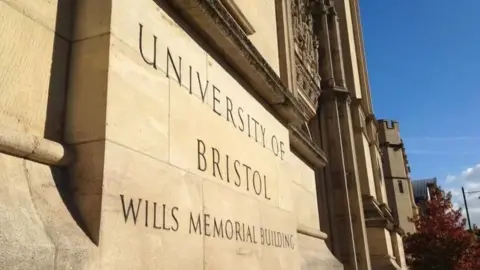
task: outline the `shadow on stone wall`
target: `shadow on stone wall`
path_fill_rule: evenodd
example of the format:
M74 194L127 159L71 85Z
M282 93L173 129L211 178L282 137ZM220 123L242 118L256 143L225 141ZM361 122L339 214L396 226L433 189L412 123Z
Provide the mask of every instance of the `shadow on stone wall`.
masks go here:
M66 98L68 86L71 44L71 31L74 20L73 15L74 15L75 1L71 0L58 0L55 27L55 33L52 54L52 60L51 64L45 125L44 138L66 145L64 138L64 127L66 108ZM57 189L65 205L80 228L88 235L83 222L79 211L73 199L73 194L69 184L68 169L49 166Z

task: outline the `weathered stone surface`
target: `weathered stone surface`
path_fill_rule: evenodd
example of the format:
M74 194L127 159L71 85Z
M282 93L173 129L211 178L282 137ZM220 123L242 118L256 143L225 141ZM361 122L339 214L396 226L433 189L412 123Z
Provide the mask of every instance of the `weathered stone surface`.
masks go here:
M63 37L69 39L71 31L71 14L74 0L41 0L37 1L21 0L3 0L9 5L33 20Z
M260 218L262 227L274 232L283 234L284 238L280 244L277 236L277 241L273 241L272 245L268 247L268 240L265 240L267 245L263 245L261 257L261 269L272 269L295 270L300 269L299 264L298 251L301 247L298 240L298 236L296 233L297 227L297 223L295 220L295 215L291 212L284 211L276 208L264 205L260 205ZM285 242L285 238L290 236L293 237L288 240L292 243ZM278 246L274 246L276 242Z
M343 265L333 256L323 240L299 234L298 239L300 248L299 249L301 259L301 269L304 270L331 270L343 270Z
M268 1L258 2L253 6L249 0L231 0L235 2L246 18L252 25L256 32L249 36L249 39L262 54L273 69L278 74L280 74L278 51L277 28L277 21L275 7L275 1Z
M100 247L102 255L102 269L203 269L203 237L197 237L189 232L190 212L201 215L203 207L203 198L202 185L203 179L145 155L107 141L105 153L105 166L102 205L102 219L100 237ZM133 207L128 209L131 201ZM136 223L134 216L133 210L136 214Z
M188 171L202 176L216 182L221 183L237 191L262 200L267 203L278 205L278 172L276 164L279 158L259 145L246 135L235 129L233 125L220 117L200 100L175 83L171 83L170 100L170 162L175 165ZM185 107L195 114L195 119L185 113Z
M91 0L79 0L76 1L72 12L75 19L72 26L71 39L76 41L89 39L98 36L104 35L109 33L111 28L112 6L112 0L103 1ZM59 1L63 0L56 0Z
M105 138L106 134L106 109L108 94L108 82L109 60L110 38L107 34L76 42L72 44L72 51L70 57L69 80L66 104L66 109L65 138L66 142L72 144L101 140Z
M40 136L46 136L52 139L58 139L62 132L61 127L65 90L66 72L68 53L68 45L66 41L55 37L55 33L38 22L27 17L9 4L4 1L0 1L0 58L0 115L2 124L15 130L27 132Z
M168 160L169 111L170 107L169 100L169 80L162 74L149 67L138 54L138 50L134 50L113 36L111 37L108 79L108 92L106 122L106 137L110 140L164 161Z
M317 200L316 195L311 193L306 190L301 186L295 183L292 186L292 193L294 194L295 210L297 217L298 224L302 224L307 226L311 228L320 229L319 217L317 207Z
M209 237L205 236L205 269L211 270L216 269L261 269L261 262L262 247L257 243L252 243L255 239L258 243L260 240L259 230L260 222L259 202L257 200L230 190L216 183L204 182L204 214L208 214L217 219L222 219L224 223L224 228L225 232L224 237ZM234 230L243 225L250 225L252 234L248 241L243 242L244 237L243 232L238 234ZM233 233L231 233L230 226L226 224L229 220L233 223Z
M189 88L190 84L189 76L190 72L190 67L192 67L193 85L197 86L197 71L201 79L205 80L207 63L206 53L194 39L184 28L189 29L189 27L179 22L178 17L170 17L166 11L172 11L164 2L160 1L161 7L154 1L148 0L140 0L133 3L127 0L118 0L113 3L111 29L112 34L134 50L137 54L139 60L146 61L152 64L149 68L156 71L157 76L170 76L174 79L181 82L184 87ZM180 81L176 74L181 75Z
M290 150L288 129L242 77L221 59L227 52L213 52L211 44L205 44L164 1L104 1L82 0L75 4L73 27L61 23L63 16L69 13L72 1L46 1L0 0L0 33L8 39L0 43L1 62L0 77L5 83L0 88L0 122L19 132L55 140L74 149L76 159L65 171L17 158L0 154L0 207L5 216L0 217L0 269L210 269L313 269L317 266L331 266L331 256L322 240L306 240L297 234L299 224L319 229L314 171ZM275 3L262 3L249 10L245 1L237 1L257 30L248 38L279 74ZM12 39L22 39L17 47Z
M71 203L67 189L64 185L66 178L59 169L52 169L47 166L6 155L0 154L0 179L2 184L0 188L0 209L2 213L0 220L0 244L0 269L90 269L94 269L95 262L89 259L95 254L95 247L79 226L79 221L75 215L75 208Z

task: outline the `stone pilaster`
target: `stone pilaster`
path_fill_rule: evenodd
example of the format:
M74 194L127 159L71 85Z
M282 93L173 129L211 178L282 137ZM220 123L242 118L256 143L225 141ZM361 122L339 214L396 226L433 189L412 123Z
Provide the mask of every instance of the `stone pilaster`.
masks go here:
M394 255L396 259L398 265L403 269L407 269L407 267L404 250L403 241L401 236L399 232L395 230L391 232L392 243Z
M363 205L361 199L361 194L356 161L350 107L350 99L347 91L338 89L334 90L326 90L326 92L323 105L326 111L327 125L330 179L332 183L333 194L335 209L333 214L336 220L336 225L333 229L332 234L336 235L338 241L341 241L340 255L342 260L348 269L370 269L370 265L367 240L363 212Z
M331 188L330 193L334 206L331 210L332 222L337 225L332 230L333 236L339 244L335 251L337 256L344 264L346 269L358 269L356 258L355 238L353 226L353 219L350 207L348 176L346 171L346 167L342 142L342 136L339 107L337 99L332 95L325 95L321 106L325 112L326 116L329 169L329 177L326 179L331 182Z
M335 79L335 83L337 87L346 88L345 79L345 74L341 44L340 32L339 23L339 19L334 6L329 8L328 18L329 30L330 34L331 52L333 63L333 71Z
M368 247L367 235L365 225L363 221L365 220L364 216L362 199L356 159L357 155L355 149L354 134L350 109L351 103L350 94L346 91L337 91L338 108L340 113L340 121L342 136L342 146L344 154L345 166L347 174L348 192L352 216L356 253L357 257L358 269L370 269L370 259Z
M367 228L368 236L370 245L370 249L372 264L372 269L375 270L401 269L396 260L394 253L390 231L385 227L388 226L382 223L384 222L379 222L379 224L373 224Z
M319 45L319 63L319 68L320 74L322 78L322 87L333 87L335 84L334 71L334 67L332 56L330 52L332 51L330 39L329 27L328 18L328 8L323 3L319 5L318 11L316 15L317 27L318 36L321 37L321 41Z

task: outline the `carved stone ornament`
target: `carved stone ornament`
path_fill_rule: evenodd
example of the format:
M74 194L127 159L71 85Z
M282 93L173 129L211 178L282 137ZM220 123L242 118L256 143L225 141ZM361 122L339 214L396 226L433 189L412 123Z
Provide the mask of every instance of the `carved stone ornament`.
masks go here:
M321 79L319 75L319 57L318 53L319 43L319 38L315 31L315 19L313 14L323 7L322 0L292 0L292 14L294 38L294 42L296 73L296 83L297 89L301 94L300 96L306 99L312 109L316 110L318 103L318 98L320 94L320 83Z

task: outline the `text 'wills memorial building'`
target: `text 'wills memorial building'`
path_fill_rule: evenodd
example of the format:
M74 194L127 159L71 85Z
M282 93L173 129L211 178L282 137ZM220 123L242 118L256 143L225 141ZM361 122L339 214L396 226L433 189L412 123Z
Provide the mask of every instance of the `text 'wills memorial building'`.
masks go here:
M411 193L408 175L384 177L385 153L390 153L379 140L380 125L373 113L364 49L358 0L34 0L0 0L0 204L0 269L163 269L167 270L286 269L406 269L402 240L408 215L415 211L410 192L402 198L389 179L401 180Z

